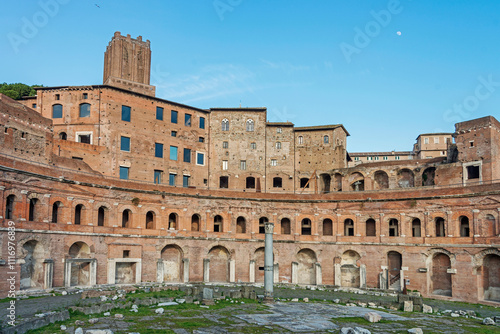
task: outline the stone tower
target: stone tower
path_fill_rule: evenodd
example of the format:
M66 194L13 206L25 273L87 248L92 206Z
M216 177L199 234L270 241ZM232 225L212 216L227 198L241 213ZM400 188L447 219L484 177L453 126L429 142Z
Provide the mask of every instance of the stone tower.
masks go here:
M151 53L150 44L150 40L143 41L141 35L134 39L128 34L126 37L121 35L120 32L116 32L106 49L104 57L104 67L103 84L125 89L151 96L155 96L155 87L150 85Z

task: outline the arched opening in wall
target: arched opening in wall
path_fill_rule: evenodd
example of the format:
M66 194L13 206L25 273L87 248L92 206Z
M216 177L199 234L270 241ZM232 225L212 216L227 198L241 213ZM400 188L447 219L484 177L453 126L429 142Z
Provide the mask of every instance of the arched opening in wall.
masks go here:
M15 197L15 195L9 195L8 197L7 195L5 210L5 219L13 219L14 215Z
M156 214L152 211L148 211L146 215L146 225L145 223L146 229L154 229L155 227L155 222Z
M384 171L379 170L374 173L374 180L375 185L374 189L377 190L384 189L388 189L389 187L389 179L388 174Z
M225 247L221 246L214 246L209 252L208 257L210 261L209 266L209 282L229 282L229 269L230 255L228 251Z
M131 228L132 224L132 214L131 210L127 209L122 212L122 227L125 228Z
M182 282L182 250L178 246L174 245L167 245L162 249L161 254L161 258L163 262L163 282Z
M344 236L354 236L354 224L353 220L348 218L344 220Z
M465 216L461 216L459 217L460 227L460 237L468 237L470 236L469 219L469 218Z
M309 188L309 178L300 178L300 188Z
M356 173L352 173L349 178L350 180L351 191L364 191L364 177L361 173L355 172Z
M484 299L496 302L500 302L500 256L494 254L490 254L485 256L482 267Z
M236 233L246 233L246 220L244 217L240 216L237 218L236 225Z
M69 257L72 259L68 262L70 266L70 286L83 286L90 285L90 271L91 261L85 261L91 259L90 249L88 245L84 242L76 242L72 244L69 250Z
M481 225L482 227L481 235L488 237L495 236L499 233L496 230L496 220L494 216L490 214L486 214L484 218L484 223Z
M85 208L82 204L78 204L77 206L76 204L75 211L74 224L76 225L80 225L83 219L83 213L85 209Z
M310 249L301 249L297 254L298 271L297 274L298 284L316 284L315 265L317 259L316 255L314 251Z
M67 136L66 132L60 132L59 135L59 139L63 140L67 140Z
M222 216L218 215L217 214L214 218L214 224L213 231L216 232L223 232L223 220Z
M170 213L168 219L168 227L169 231L171 229L175 230L177 229L178 221L178 215L175 213Z
M333 224L332 220L327 218L323 220L323 235L326 236L332 236L333 234Z
M339 173L335 173L334 176L334 191L342 191L342 175Z
M287 235L285 234L291 234L291 224L290 219L286 218L282 218L284 219L281 219L281 224L280 222L281 228L281 234Z
M264 268L265 264L265 249L266 248L262 247L256 250L253 256L253 260L255 261L255 282L258 283L263 283L264 281L264 270L260 270L260 268Z
M399 252L391 251L387 253L388 272L389 274L388 280L390 281L388 283L389 289L399 291L401 290L401 276L400 276L402 265L402 256Z
M425 169L422 174L422 186L431 186L435 185L435 174L436 168L434 167L429 167Z
M62 203L59 201L57 201L53 203L52 208L52 215L51 222L54 223L58 223L59 221L59 213L61 206L62 208Z
M374 219L371 218L366 221L366 236L376 236L376 223Z
M200 216L197 214L193 214L191 218L191 231L200 231Z
M87 103L82 103L81 105L80 103L79 113L79 117L90 117L90 109L91 105Z
M261 217L259 220L259 234L265 234L265 223L269 221L267 217Z
M435 218L435 229L436 237L444 237L445 235L445 221L442 217L439 217Z
M324 193L328 193L330 192L331 182L331 176L328 174L325 173L320 175L321 185L321 192Z
M415 187L414 186L414 172L409 169L402 169L398 171L397 176L398 174L398 179L397 184L398 182L398 187L403 188Z
M100 206L98 210L98 220L97 225L100 226L105 226L106 220L106 214L108 209L104 206Z
M310 219L306 218L304 218L301 223L301 234L304 235L311 235L312 227L312 223Z
M451 269L451 262L449 256L443 253L438 253L434 255L432 261L431 288L432 294L437 295L448 296L452 296L452 278L451 273L448 273L448 269Z
M348 250L343 253L341 259L341 287L349 287L360 288L360 269L358 263L360 256L357 252L352 250Z
M24 263L21 263L20 284L20 289L23 290L34 288L35 289L42 289L44 284L44 272L43 268L44 254L42 244L35 240L30 240L23 244L22 251L23 255Z
M40 200L36 198L31 198L29 204L29 221L40 221L41 219L41 208L42 206Z
M255 189L255 178L253 177L247 177L246 180L246 188L249 189Z
M412 237L421 237L421 223L420 219L416 218L415 217L412 221Z
M398 220L393 218L389 220L389 236L393 237L398 236L399 236L399 224Z

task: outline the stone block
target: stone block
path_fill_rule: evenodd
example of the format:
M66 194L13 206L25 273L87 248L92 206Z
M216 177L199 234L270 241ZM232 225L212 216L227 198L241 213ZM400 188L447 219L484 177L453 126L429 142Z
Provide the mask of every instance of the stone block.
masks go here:
M234 298L237 299L242 298L242 294L241 291L230 291L230 295L229 293L230 298Z
M423 334L423 330L420 328L411 328L413 329L409 329L408 332L408 333L419 334Z
M423 313L432 313L432 311L433 311L431 306L423 304Z
M413 302L408 300L404 302L404 309L403 307L404 312L413 312Z
M203 290L203 294L202 299L205 300L209 300L214 298L214 293L213 289L205 288Z
M380 314L373 312L369 312L364 315L364 319L365 319L370 322L373 323L379 322L382 318Z

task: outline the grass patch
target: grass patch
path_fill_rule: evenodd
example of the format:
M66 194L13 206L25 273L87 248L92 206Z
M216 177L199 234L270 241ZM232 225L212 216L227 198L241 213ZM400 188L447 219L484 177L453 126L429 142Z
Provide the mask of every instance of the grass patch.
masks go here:
M335 322L348 323L365 324L363 325L372 324L372 323L362 317L340 317L338 318L332 318L331 321ZM392 323L392 321L381 319L378 323Z
M209 327L215 325L216 325L216 323L207 319L194 319L190 320L180 319L171 318L169 320L175 323L177 327L186 328L190 328Z

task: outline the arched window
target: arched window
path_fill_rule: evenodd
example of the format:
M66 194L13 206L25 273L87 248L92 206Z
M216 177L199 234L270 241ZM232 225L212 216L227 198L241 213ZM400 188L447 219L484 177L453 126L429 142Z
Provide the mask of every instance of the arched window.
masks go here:
M389 236L395 237L393 236L399 236L399 223L397 219L390 219L389 224Z
M170 229L174 229L174 231L177 227L177 217L178 217L176 213L172 213L169 215L169 219L168 228Z
M328 236L332 236L333 234L333 223L331 219L324 219L323 222L323 235Z
M236 233L246 233L246 220L244 217L240 216L237 219L236 229Z
M329 142L329 136L327 135L325 135L323 139L324 139L324 144L328 144Z
M301 223L301 234L304 235L311 235L312 223L310 219L306 218L304 218Z
M354 223L352 219L345 219L344 224L344 235L347 236L354 236Z
M371 218L366 221L366 227L365 225L366 231L365 229L366 235L367 236L376 236L376 223L374 219Z
M229 120L225 118L226 119L223 119L221 123L222 127L222 131L229 131Z
M79 225L81 224L82 216L82 211L84 208L85 207L81 204L78 204L75 208L75 214L74 223L75 225Z
M421 237L421 223L420 219L416 218L412 220L412 236L415 237Z
M222 216L218 215L217 214L214 218L214 232L223 232L223 220Z
M67 140L67 136L66 132L60 132L59 135L59 139L63 140Z
M100 226L104 226L106 213L106 207L102 206L98 208L98 221L97 225Z
M13 219L15 195L9 195L6 200L5 219Z
M122 212L122 227L126 228L130 228L131 226L132 213L131 210L127 209Z
M469 218L465 216L460 216L459 220L460 224L460 236L463 237L469 237L470 235Z
M81 105L80 103L79 116L80 117L90 117L90 104L86 103L82 103Z
M266 217L261 217L259 220L259 234L265 234L265 223L268 222L268 218Z
M303 144L303 136L299 136L298 139L298 144Z
M282 218L284 219L281 219L281 234L291 234L291 224L290 219L286 218Z
M52 107L52 118L62 118L63 114L63 108L61 104L54 104Z
M282 147L282 146L281 142L276 142L276 149L281 149Z
M200 216L198 214L194 214L192 215L191 224L191 231L199 231L200 229Z
M254 131L254 121L252 119L248 119L250 120L247 120L246 125L246 131L250 132L253 131Z
M58 201L54 203L53 202L52 211L52 223L58 223L59 215L59 209L62 204L62 203Z
M29 221L35 221L36 217L37 213L38 214L37 210L38 212L37 208L39 201L37 198L32 198L31 200L30 198L29 209Z
M435 220L435 227L436 237L444 237L445 235L445 221L443 218L439 217L438 216Z
M154 229L155 217L155 213L152 211L148 211L146 215L146 229Z

